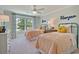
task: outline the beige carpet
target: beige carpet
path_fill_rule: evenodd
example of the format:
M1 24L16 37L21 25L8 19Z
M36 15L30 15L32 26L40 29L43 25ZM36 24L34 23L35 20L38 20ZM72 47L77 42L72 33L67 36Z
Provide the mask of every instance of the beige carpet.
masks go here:
M10 40L9 47L9 51L7 51L11 54L38 54L39 52L33 45L33 44L26 39L24 35L25 34L21 34L18 36L16 37L18 38Z

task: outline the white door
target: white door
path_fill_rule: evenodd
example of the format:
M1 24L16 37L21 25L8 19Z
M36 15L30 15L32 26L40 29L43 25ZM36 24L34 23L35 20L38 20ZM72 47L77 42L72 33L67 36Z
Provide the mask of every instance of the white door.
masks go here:
M17 18L16 19L16 37L19 36L20 36L24 35L27 30L31 30L32 28L32 18L28 17L29 18L23 17L19 17Z

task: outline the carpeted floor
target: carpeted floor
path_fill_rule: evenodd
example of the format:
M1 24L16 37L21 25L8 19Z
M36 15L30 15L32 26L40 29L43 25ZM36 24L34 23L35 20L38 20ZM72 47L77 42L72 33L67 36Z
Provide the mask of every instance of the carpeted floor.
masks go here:
M19 34L21 35L18 35L16 39L14 39L10 40L9 45L9 51L7 51L11 54L38 54L40 52L33 46L32 46L31 42L30 42L25 38L24 34Z

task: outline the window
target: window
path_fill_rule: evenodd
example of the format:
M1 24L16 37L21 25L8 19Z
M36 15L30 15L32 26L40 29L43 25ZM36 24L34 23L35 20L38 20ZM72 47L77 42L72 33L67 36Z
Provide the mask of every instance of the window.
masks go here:
M32 18L28 18L21 17L17 18L16 19L16 31L26 31L28 29L32 29Z
M25 28L25 22L24 24L25 18L16 18L16 31L23 31Z

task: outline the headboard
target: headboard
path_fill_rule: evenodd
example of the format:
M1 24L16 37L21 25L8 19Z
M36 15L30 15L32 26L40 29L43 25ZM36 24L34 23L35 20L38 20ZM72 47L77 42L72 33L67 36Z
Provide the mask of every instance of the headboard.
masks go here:
M78 24L76 23L61 23L57 26L65 25L69 25L68 24L72 26L70 26L71 28L71 33L73 33L73 28L76 28L76 37L77 49L78 47L78 37L79 33L78 35L79 31L78 33L79 28L78 30ZM74 27L74 25L75 25L75 26Z

